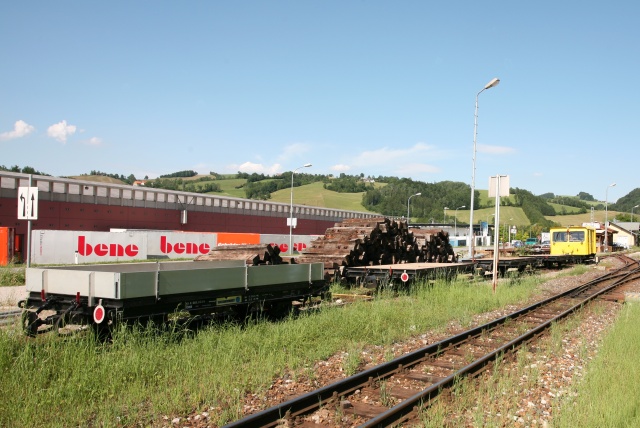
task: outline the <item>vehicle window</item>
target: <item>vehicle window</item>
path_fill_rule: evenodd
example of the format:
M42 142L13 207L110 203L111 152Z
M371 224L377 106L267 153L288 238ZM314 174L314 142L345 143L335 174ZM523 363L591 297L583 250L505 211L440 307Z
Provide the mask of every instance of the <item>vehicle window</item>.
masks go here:
M566 240L566 232L562 231L563 232L553 232L553 241L556 242L565 242Z
M583 242L585 238L585 232L583 231L571 231L569 234L569 241L572 242Z

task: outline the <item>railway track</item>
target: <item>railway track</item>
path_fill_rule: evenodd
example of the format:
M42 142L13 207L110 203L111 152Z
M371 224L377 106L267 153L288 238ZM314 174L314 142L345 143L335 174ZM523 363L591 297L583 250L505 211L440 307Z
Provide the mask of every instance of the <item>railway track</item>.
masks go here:
M0 326L14 323L17 318L22 314L22 310L20 309L16 309L18 310L12 310L4 311L0 312Z
M385 427L417 420L422 409L426 408L461 377L476 375L489 367L500 356L515 351L523 344L541 335L556 322L572 314L590 301L598 298L619 299L619 288L629 282L640 279L640 263L623 255L618 255L625 265L621 268L610 272L596 279L503 317L367 370L342 380L226 425L227 428L253 427L306 427L338 426Z

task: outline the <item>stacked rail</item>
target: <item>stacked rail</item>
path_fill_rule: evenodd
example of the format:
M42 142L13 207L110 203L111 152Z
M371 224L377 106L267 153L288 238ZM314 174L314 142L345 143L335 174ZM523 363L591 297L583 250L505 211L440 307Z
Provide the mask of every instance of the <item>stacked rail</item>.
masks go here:
M243 260L248 265L252 266L265 265L278 265L288 262L280 256L281 250L277 245L254 245L248 244L246 245L226 245L218 246L210 250L207 254L198 256L193 260L198 261Z
M431 229L410 229L405 221L398 221L385 218L373 219L352 219L344 221L327 230L324 236L313 241L295 261L301 263L320 262L324 263L325 273L330 276L336 276L341 275L345 267L376 266L380 265L414 263L451 263L456 261L455 253L449 242L449 234L441 230Z

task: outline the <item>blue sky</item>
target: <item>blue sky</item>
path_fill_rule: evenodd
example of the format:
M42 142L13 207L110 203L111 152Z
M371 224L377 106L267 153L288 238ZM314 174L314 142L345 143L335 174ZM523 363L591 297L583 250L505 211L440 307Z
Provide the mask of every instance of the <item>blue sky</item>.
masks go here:
M0 7L0 165L28 165L53 175L76 175L94 170L149 178L185 169L217 173L253 172L273 174L311 163L308 173L407 177L425 182L452 181L471 183L475 96L495 76L502 83L479 94L476 188L487 189L490 175L509 174L512 187L571 196L583 191L612 202L639 186L640 54L640 3L632 1L444 2L410 1L115 1L105 2L67 1L3 1Z

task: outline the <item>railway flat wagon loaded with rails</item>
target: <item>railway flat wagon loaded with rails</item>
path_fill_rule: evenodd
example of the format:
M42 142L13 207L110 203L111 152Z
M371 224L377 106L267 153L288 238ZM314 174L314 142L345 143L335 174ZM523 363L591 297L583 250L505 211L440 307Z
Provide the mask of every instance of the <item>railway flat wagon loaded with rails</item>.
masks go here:
M26 334L33 336L42 331L55 330L68 324L89 326L100 332L105 332L119 322L152 321L163 322L173 313L188 312L189 317L246 316L254 312L287 313L296 305L308 302L317 297L324 298L329 291L322 263L267 265L247 265L246 260L204 261L67 266L62 267L26 268L26 286L29 296L21 304L23 308L23 326Z

